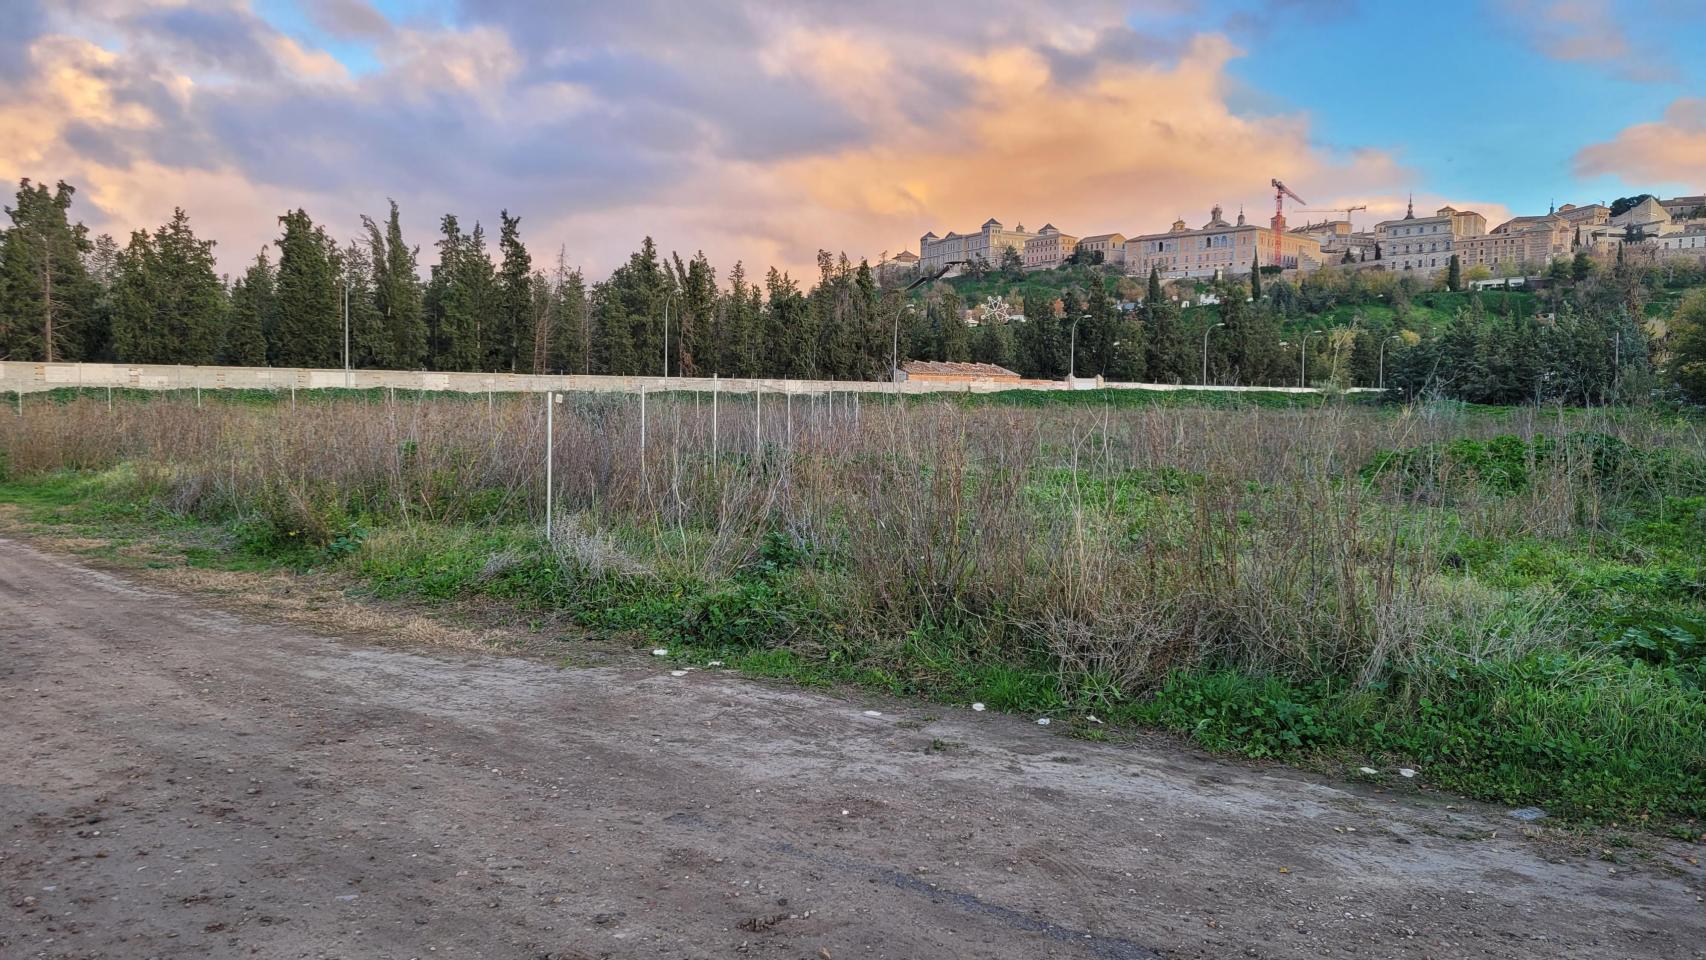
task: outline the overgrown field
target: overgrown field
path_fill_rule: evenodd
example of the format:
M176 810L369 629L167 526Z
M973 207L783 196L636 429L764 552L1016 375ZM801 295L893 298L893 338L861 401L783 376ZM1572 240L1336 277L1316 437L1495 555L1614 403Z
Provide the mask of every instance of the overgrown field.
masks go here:
M1642 821L1695 835L1706 808L1706 612L1702 605L1706 525L1706 444L1693 421L1639 412L1391 410L1338 402L1218 408L1119 401L895 402L886 397L723 397L635 397L570 396L554 407L553 530L545 537L545 398L350 398L310 404L202 404L187 398L41 401L0 417L0 494L45 519L210 527L231 559L347 569L378 595L501 600L528 618L558 616L670 647L673 654L807 682L842 682L1071 720L1089 734L1133 724L1175 729L1214 749L1317 763L1416 767L1427 784L1593 820Z

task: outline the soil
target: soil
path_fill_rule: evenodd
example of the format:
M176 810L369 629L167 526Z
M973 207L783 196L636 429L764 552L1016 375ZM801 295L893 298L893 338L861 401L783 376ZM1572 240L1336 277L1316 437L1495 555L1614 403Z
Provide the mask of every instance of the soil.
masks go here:
M1630 848L1601 849L1603 838L1510 819L1506 811L1396 786L1334 783L1305 773L1222 762L1168 743L1112 745L1067 738L1026 718L781 688L634 655L597 668L391 637L370 622L342 632L229 609L230 604L0 541L0 958L799 958L1140 958L1161 957L1706 958L1706 882L1695 847L1644 838Z

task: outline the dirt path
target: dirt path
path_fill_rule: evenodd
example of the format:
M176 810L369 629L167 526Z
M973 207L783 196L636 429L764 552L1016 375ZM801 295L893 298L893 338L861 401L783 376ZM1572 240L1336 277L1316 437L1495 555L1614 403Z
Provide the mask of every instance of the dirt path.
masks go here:
M1609 865L1530 838L1497 809L1458 810L1204 759L1183 751L1093 745L1063 738L1016 718L924 707L849 702L697 670L679 678L649 666L569 670L511 657L406 652L255 622L0 539L0 958L547 958L775 958L1520 957L1706 957L1706 878L1679 847Z

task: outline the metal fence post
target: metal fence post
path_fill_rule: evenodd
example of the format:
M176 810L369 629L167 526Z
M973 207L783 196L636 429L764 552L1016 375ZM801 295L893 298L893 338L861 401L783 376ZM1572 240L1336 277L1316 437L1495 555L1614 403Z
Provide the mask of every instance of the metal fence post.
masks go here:
M553 479L554 457L554 406L557 401L557 393L547 391L545 474L545 524L547 541L552 542L554 538L553 519L553 506L554 492Z
M711 449L713 464L718 456L718 406L719 380L718 376L714 374L712 389L712 432Z

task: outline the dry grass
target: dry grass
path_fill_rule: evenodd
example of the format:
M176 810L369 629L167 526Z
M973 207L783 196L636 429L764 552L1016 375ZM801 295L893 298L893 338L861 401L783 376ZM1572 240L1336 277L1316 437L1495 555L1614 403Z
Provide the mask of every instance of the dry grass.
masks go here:
M1152 684L1172 668L1211 660L1257 669L1372 679L1443 647L1474 657L1535 647L1561 632L1553 599L1540 592L1514 597L1448 575L1447 545L1456 536L1562 535L1595 528L1604 503L1593 476L1580 459L1535 464L1535 481L1516 497L1487 496L1446 476L1417 490L1354 479L1375 452L1458 438L1599 431L1640 443L1702 448L1690 430L1595 415L1518 411L1502 417L1361 409L1025 408L892 404L885 398L765 397L761 414L750 398L684 398L650 398L643 426L636 397L578 397L556 408L555 551L570 575L719 581L750 563L765 536L780 536L839 572L815 581L849 617L846 628L879 644L926 624L974 623L983 642L1048 651L1071 670L1130 689ZM391 525L516 523L543 517L544 399L516 398L489 405L455 400L255 407L75 402L0 421L0 448L11 476L133 464L135 492L177 512L244 523L265 535L327 545L358 521Z

